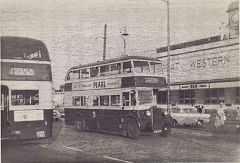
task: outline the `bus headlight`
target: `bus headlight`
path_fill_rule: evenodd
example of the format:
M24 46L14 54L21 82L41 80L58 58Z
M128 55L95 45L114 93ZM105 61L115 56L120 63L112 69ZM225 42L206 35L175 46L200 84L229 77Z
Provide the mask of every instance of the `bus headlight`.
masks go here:
M146 114L147 116L151 116L151 112L148 110L147 109Z

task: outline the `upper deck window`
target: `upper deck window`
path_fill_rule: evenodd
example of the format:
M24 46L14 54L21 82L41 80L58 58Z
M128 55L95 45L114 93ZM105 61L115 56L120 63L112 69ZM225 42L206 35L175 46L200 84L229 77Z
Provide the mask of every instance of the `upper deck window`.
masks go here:
M87 69L82 69L81 72L81 76L82 80L84 78L89 78L90 76L90 72L89 71L91 70Z
M29 60L33 60L50 61L50 60L47 48L44 43L38 40L28 38L18 37L1 37L1 53L0 58L3 59L10 59Z
M39 47L33 46L35 47L31 47L27 49L23 49L23 58L26 59L33 59L33 60L37 59L37 60L41 58L42 58L41 52Z
M80 70L73 70L75 71L71 71L68 73L67 80L72 80L81 78L80 77Z
M94 77L99 75L99 67L94 67L90 68L90 77Z
M127 62L123 62L123 73L131 73L132 71L132 66L131 61Z
M101 66L100 69L101 76L104 76L109 75L109 69L110 71L109 66L110 65L103 65L105 66Z
M150 62L150 72L153 73L158 73L162 72L162 64L160 63L154 62Z
M110 74L120 74L121 72L121 63L114 63L116 64L111 64L110 67Z
M149 72L149 66L147 61L133 61L134 64L134 68L135 72L140 73L145 72Z
M73 73L72 77L73 75L73 79L79 79L80 77L80 70L74 70Z

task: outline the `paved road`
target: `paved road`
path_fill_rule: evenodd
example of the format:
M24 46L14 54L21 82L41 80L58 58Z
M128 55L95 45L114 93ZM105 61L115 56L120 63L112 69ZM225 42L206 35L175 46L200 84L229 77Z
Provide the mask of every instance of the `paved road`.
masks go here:
M122 136L111 134L91 132L85 132L79 133L69 126L65 126L62 121L54 122L54 134L50 141L52 143L48 144L46 140L34 141L25 141L19 144L3 144L2 148L2 162L101 162L123 162L127 163L134 162L138 163L141 162L182 162L180 161L189 162L208 162L212 161L217 162L222 161L227 162L240 161L238 154L240 153L239 142L237 135L218 135L204 131L194 130L186 128L174 129L172 135L168 137L162 137L158 135L142 135L138 140L133 140Z

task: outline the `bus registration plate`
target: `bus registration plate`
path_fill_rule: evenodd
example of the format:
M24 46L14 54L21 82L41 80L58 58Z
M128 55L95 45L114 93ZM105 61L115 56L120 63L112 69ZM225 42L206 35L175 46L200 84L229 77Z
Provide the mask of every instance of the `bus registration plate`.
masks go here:
M154 130L154 133L161 133L163 131L161 130Z
M45 131L37 131L36 134L37 137L40 138L45 137Z

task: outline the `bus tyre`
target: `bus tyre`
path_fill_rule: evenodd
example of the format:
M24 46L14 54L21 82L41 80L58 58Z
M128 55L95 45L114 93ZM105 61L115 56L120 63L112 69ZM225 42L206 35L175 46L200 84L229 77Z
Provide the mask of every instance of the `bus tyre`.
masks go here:
M74 126L77 131L82 132L85 130L85 122L82 116L79 116L75 121Z
M196 124L196 127L203 127L203 121L202 120L198 120Z
M136 139L140 136L140 130L136 120L134 119L129 119L127 125L127 134L129 138Z
M173 123L173 128L175 128L179 127L179 124L178 123L174 118Z
M163 127L161 135L164 137L166 137L171 133L171 129L170 125L166 124L163 126Z

